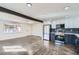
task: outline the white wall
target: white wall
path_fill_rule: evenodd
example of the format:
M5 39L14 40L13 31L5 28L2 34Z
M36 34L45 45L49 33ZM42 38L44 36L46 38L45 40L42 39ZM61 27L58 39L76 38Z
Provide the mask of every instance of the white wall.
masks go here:
M41 23L37 23L33 24L20 24L21 28L21 32L13 33L4 33L3 29L4 31L4 27L3 24L0 24L0 40L5 40L14 38L23 37L29 35L34 35L39 36L43 38L43 24Z
M20 24L21 28L21 32L13 33L6 33L2 30L4 30L4 28L3 24L0 24L0 40L4 40L9 39L21 37L29 35L31 35L31 30L30 26L32 25L29 24Z
M52 28L56 28L56 25L59 24L64 24L65 23L64 19L60 19L62 20L53 20L52 23Z
M3 31L3 27L4 28L2 23L1 25L0 23L0 35Z
M0 13L0 40L4 40L14 38L21 37L29 35L32 35L41 36L42 38L43 34L42 35L43 31L42 23L37 23L31 24L27 24L28 20L17 16L5 13L1 12ZM6 33L2 32L4 31L4 26L2 25L9 22L14 22L23 23L19 25L21 26L21 32L15 33ZM26 23L26 21L27 21L27 22Z
M73 17L69 18L65 18L67 19L64 18L59 20L53 20L52 23L52 28L56 28L56 24L65 24L65 28L79 28L79 17Z
M43 24L41 23L36 23L32 25L32 35L41 36L43 39Z
M79 17L74 17L72 18L66 19L65 22L65 27L68 28L79 28Z

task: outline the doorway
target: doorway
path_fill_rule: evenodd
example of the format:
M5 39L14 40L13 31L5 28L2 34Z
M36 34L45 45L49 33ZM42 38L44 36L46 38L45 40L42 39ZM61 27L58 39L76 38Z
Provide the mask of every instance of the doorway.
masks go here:
M49 24L45 24L47 25L43 25L43 40L51 41L51 25Z

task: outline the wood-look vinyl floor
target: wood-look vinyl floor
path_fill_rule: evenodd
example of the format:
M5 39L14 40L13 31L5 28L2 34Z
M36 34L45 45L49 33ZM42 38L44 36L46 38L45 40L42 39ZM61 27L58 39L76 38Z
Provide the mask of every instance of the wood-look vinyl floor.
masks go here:
M35 39L31 37L30 38L26 37L23 37L21 38L12 39L8 40L0 41L0 55L75 55L79 54L78 51L79 53L78 49L75 48L75 47L67 45L61 45L63 46L56 45L52 42L47 41L39 39L38 38L38 37ZM9 51L11 52L5 52L3 48L3 46L22 46L25 50L26 48L26 51L22 51L18 52L12 51L13 52Z

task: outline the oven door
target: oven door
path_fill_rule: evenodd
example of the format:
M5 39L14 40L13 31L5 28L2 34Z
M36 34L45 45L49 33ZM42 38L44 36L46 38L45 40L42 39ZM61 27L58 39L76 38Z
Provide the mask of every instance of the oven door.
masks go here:
M65 41L65 40L64 36L60 35L56 35L55 38L55 40L64 41Z

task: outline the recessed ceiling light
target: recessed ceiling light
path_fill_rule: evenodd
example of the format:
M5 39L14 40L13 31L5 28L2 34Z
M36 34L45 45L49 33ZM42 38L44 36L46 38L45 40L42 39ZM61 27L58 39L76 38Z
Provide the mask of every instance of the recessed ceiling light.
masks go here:
M26 3L28 7L32 7L32 4L30 3Z
M67 6L63 9L68 10L69 10L70 6Z

